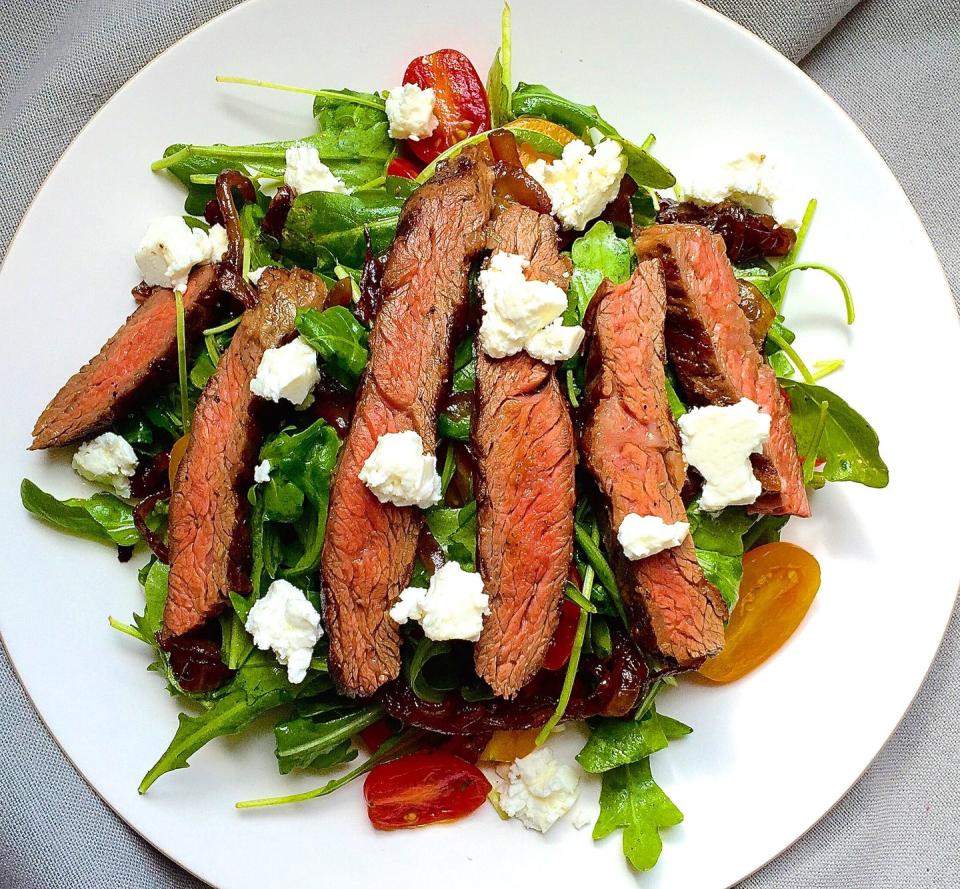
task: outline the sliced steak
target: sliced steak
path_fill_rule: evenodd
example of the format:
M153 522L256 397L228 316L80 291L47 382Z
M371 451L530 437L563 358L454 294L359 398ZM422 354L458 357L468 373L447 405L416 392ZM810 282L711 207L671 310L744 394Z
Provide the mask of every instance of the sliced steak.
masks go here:
M631 632L638 644L686 667L722 649L727 612L720 593L703 577L690 536L679 546L633 562L623 556L616 534L627 514L656 515L669 523L687 520L680 493L685 477L685 467L666 395L663 332L667 298L659 262L641 262L630 281L615 287L606 282L592 301L588 318L589 346L587 365L586 417L581 440L584 462L600 489L604 524L609 551L615 553L622 597L632 620Z
M249 386L267 349L281 346L294 335L297 309L307 307L322 308L327 292L321 279L305 270L268 268L259 280L259 304L244 313L241 323L197 403L193 417L189 443L177 471L169 508L169 537L170 569L168 595L164 616L164 632L170 637L190 632L223 608L230 590L241 591L249 588L248 566L249 556L246 490L252 482L254 466L263 435L263 421L267 403L253 395Z
M177 364L176 309L173 291L166 289L156 289L127 319L121 328L110 338L97 355L69 379L41 414L34 427L31 449L42 449L67 445L102 432L126 412L140 395L175 376ZM188 338L195 336L211 322L218 293L215 265L203 265L193 270L183 297L185 324Z
M559 606L572 555L576 444L569 411L552 368L522 352L500 360L481 353L477 357L476 392L477 403L473 431L478 511L478 565L491 605L474 653L477 672L499 696L511 698L539 670L559 620ZM559 253L557 224L551 217L514 203L497 215L488 232L488 247L530 258L529 278L552 282L566 290L571 270L570 260Z
M483 234L492 209L492 172L486 161L472 152L465 152L412 194L405 207L383 272L380 306L370 339L370 359L333 484L322 563L325 616L330 642L331 668L343 692L367 696L400 672L399 629L387 612L409 580L422 519L418 509L381 503L357 476L381 434L412 430L420 435L428 452L435 448L437 411L450 375L452 342L466 315L470 264L483 247Z
M810 511L787 402L780 389L774 370L764 361L751 335L751 324L739 303L738 285L722 239L699 225L657 225L636 232L636 250L641 259L656 257L662 259L668 294L666 337L667 352L690 404L730 405L745 397L757 403L772 419L770 435L762 456L753 462L764 492L749 510L764 514L809 516Z

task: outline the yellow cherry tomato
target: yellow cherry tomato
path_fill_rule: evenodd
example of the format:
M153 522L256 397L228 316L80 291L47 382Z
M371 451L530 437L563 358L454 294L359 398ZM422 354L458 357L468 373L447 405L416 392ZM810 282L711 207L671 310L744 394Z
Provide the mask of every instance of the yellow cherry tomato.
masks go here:
M170 457L168 470L171 489L173 489L178 468L186 450L190 440L190 432L176 440L170 450Z
M563 146L573 141L577 138L574 133L558 124L538 118L528 117L522 117L510 123L507 128L516 128L536 132L549 137ZM525 167L538 159L545 159L548 163L554 159L552 155L536 151L531 144L519 141L519 151L522 163Z
M495 731L480 757L480 761L495 762L511 762L528 754L535 748L535 741L540 728L531 728L533 729L510 731Z
M792 543L780 542L765 545L750 551L744 556L742 580L739 601L727 626L725 647L721 653L707 661L700 669L699 674L714 683L727 683L742 678L772 656L790 638L802 621L819 589L821 577L819 563L810 553Z

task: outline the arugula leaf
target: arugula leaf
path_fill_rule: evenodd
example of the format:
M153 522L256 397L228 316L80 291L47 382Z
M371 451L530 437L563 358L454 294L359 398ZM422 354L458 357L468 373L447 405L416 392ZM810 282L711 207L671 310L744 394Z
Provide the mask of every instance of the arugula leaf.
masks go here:
M615 284L625 282L630 276L633 251L629 240L617 236L613 225L604 221L598 221L581 237L575 240L571 248L571 257L574 266L568 293L568 307L563 316L565 325L574 325L582 322L590 301L605 277Z
M619 829L623 830L623 852L629 863L637 870L650 870L657 862L662 850L661 829L679 824L684 816L653 779L649 757L634 763L626 764L604 772L600 800L600 814L593 831L593 839L599 840Z
M587 137L590 130L596 130L620 143L628 162L627 172L639 186L661 189L671 187L677 182L672 173L643 148L625 139L600 114L596 106L580 104L560 96L542 84L528 84L520 82L511 99L512 112L516 117L528 116L545 118L566 127L582 138Z
M430 702L437 703L443 700L444 694L458 687L459 683L458 672L448 656L453 650L453 645L446 641L437 642L423 637L418 641L412 656L404 661L404 672L408 683L418 698Z
M486 87L491 113L491 119L493 127L499 127L511 120L513 116L511 106L511 60L512 55L511 10L508 3L504 3L501 20L501 45L496 54L488 74Z
M760 516L743 538L743 548L745 552L762 545L780 540L782 529L790 519L789 515L778 516L770 515Z
M475 570L476 560L476 539L477 527L476 520L477 506L476 501L470 501L462 507L454 508L435 506L426 510L424 514L429 530L444 553L447 559L458 562L465 571Z
M274 729L276 744L275 752L281 774L287 774L294 769L319 768L328 768L356 759L357 753L349 741L352 737L381 717L383 711L379 704L374 704L346 713L337 712L320 719L298 716L277 723Z
M316 266L319 271L330 272L337 263L353 268L361 268L366 254L364 231L369 228L372 250L378 254L387 249L393 241L404 199L376 191L365 191L350 195L329 192L312 192L298 196L293 203L286 221L281 242L284 253L306 267Z
M601 719L591 726L591 736L576 758L586 772L601 773L626 764L636 762L668 746L668 739L657 711L651 707L642 719Z
M298 309L296 321L297 330L306 342L319 353L329 374L347 388L355 389L370 356L367 348L368 332L345 306L335 306L324 310L308 309Z
M286 668L280 666L271 652L254 651L236 675L227 692L206 711L194 716L183 713L179 715L179 726L168 748L144 777L138 791L144 794L158 778L171 771L188 767L190 757L212 739L240 732L263 714L282 705L317 692L319 683L329 685L330 681L325 675L295 686L287 681Z
M290 579L310 574L318 565L324 539L331 479L341 443L334 429L322 420L318 420L302 431L285 429L266 442L260 452L259 459L270 462L270 482L253 489L253 507L251 521L254 567L252 571L255 597L264 588L264 574L268 583L280 576Z
M814 442L821 415L821 406L825 401L830 407L816 451L816 459L826 461L818 473L825 481L852 481L876 488L884 488L889 482L889 471L879 452L879 440L877 434L865 419L838 396L824 387L791 380L780 380L791 402L791 417L799 454L807 454Z
M697 559L706 577L720 592L731 612L738 601L740 584L742 577L743 537L757 520L741 507L728 507L715 514L701 512L696 502L687 509L690 532L695 544Z
M120 546L133 546L140 542L141 538L133 523L133 508L115 495L103 492L98 493L89 498L70 498L62 501L45 492L28 479L23 479L19 488L23 507L47 524L59 530L105 543Z
M476 358L474 354L474 338L469 336L459 343L455 351L453 365L452 391L456 393L466 392L475 390L476 376Z

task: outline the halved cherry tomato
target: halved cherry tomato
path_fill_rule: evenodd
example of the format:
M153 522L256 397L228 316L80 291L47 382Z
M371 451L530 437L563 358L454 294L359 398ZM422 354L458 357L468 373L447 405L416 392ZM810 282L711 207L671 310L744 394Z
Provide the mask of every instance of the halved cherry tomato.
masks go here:
M469 59L457 50L443 49L414 59L408 66L403 78L403 84L414 83L423 89L432 88L435 94L434 113L438 120L438 126L432 135L418 141L408 140L407 145L424 163L429 163L441 153L466 137L488 130L491 126L489 107L483 83Z
M732 682L746 675L770 657L790 638L805 616L820 586L820 566L810 553L790 543L781 542L768 544L749 551L744 558L739 602L727 627L725 647L719 655L708 660L699 671L700 675L716 683Z
M581 611L577 605L565 597L562 602L560 619L544 660L543 667L548 670L559 670L565 667L570 657Z
M395 734L395 730L389 721L385 717L361 730L359 735L364 745L371 754L375 753L383 743Z
M441 753L415 753L375 767L368 775L364 784L364 795L368 808L368 817L375 828L382 830L412 828L431 823L456 820L470 814L483 804L491 788L490 783L478 768L455 756Z
M411 160L401 156L392 158L387 167L386 174L388 176L405 178L410 179L416 179L421 169Z
M480 761L493 762L512 762L529 754L535 747L536 738L540 731L539 726L529 729L508 731L504 730L496 730L480 756Z
M186 433L175 441L170 450L169 464L168 469L171 489L173 488L178 468L188 446L190 439L190 433Z

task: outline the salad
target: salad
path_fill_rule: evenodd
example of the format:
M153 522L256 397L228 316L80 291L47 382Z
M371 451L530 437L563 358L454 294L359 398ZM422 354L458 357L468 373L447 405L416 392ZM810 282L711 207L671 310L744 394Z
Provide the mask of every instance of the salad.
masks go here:
M67 382L36 421L32 449L72 447L74 470L102 490L61 501L24 479L23 506L50 526L113 546L123 562L142 552L143 613L110 624L149 650L150 666L185 707L171 742L140 783L141 794L215 738L241 732L269 713L279 771L328 772L311 792L237 802L242 809L307 802L362 779L369 820L376 829L414 828L463 818L485 805L542 833L565 816L600 839L619 832L630 867L649 870L661 856L660 832L684 818L653 776L652 761L694 729L662 713L661 692L690 678L713 684L738 680L772 656L801 623L820 585L816 556L779 538L789 518L811 516L817 489L843 480L880 488L889 480L874 431L859 413L821 384L843 361L804 362L786 318L788 284L796 271L818 270L854 323L853 297L839 272L800 256L817 205L786 206L771 159L757 153L718 166L712 179L681 184L653 154L653 134L634 142L590 106L513 78L509 6L504 8L502 42L484 84L464 54L445 48L413 59L398 85L378 93L293 87L227 76L221 82L312 95L314 131L297 139L239 146L173 143L152 167L184 185L184 214L155 219L135 252L143 280L132 290L137 307L96 356ZM574 760L558 754L550 739L574 721L587 739ZM602 776L599 810L577 801L587 773Z

